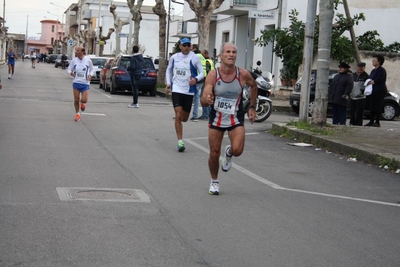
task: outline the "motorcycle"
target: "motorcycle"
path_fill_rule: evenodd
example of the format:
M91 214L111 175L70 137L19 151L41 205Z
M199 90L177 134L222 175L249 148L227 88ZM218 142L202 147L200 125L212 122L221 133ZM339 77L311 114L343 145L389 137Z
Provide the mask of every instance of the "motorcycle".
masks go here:
M260 122L264 121L268 119L272 112L272 100L268 97L271 95L271 91L270 91L273 86L272 74L268 72L265 77L254 72L250 72L250 73L257 83L258 93L255 106L256 113L256 117L255 122ZM243 107L246 114L250 107L250 87L246 84L243 91Z

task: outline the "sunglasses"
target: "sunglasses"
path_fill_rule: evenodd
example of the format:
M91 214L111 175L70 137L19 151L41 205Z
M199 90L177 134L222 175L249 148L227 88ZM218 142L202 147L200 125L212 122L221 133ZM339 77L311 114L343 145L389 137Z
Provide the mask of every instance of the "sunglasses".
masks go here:
M191 44L182 44L183 47L191 47Z

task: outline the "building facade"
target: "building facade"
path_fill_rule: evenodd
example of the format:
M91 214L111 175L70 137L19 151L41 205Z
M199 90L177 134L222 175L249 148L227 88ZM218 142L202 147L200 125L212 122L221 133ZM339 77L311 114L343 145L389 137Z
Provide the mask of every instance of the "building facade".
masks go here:
M272 51L272 43L265 47L255 46L252 40L260 36L260 31L267 29L272 29L280 27L288 27L290 23L288 14L292 9L296 9L299 13L299 20L306 21L307 9L308 0L225 0L221 6L213 12L214 16L211 22L210 29L210 36L208 50L218 54L221 44L225 42L232 42L238 47L237 65L247 69L252 69L259 59L262 63L262 70L272 72L275 77L275 84L278 84L279 70L283 65L278 57L276 57ZM367 0L350 0L349 3L350 12L352 15L362 13L366 15L366 20L361 22L354 28L356 36L361 35L367 31L374 30L378 31L381 39L386 46L396 41L400 43L400 34L395 23L392 23L400 13L400 1L394 0L381 1ZM396 74L398 68L387 68L388 74L388 85L391 90L400 93L400 88L398 74ZM193 22L198 21L194 13L185 1L183 20L186 22ZM339 6L338 13L345 14L343 6ZM331 68L337 69L337 62L331 62ZM190 33L193 37L195 43L197 34L195 31ZM371 72L372 66L367 64L367 72ZM352 70L356 70L355 64L352 64ZM317 5L317 14L319 8ZM400 68L400 62L397 62ZM371 60L367 58L364 60Z

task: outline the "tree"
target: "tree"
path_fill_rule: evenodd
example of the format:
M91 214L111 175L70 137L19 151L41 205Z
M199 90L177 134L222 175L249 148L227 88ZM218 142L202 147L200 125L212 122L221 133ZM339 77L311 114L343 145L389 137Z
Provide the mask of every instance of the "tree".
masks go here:
M210 24L211 16L214 10L220 7L224 0L205 0L201 1L197 0L185 0L189 5L190 9L194 12L198 20L198 28L199 44L199 48L209 50L209 36Z
M115 30L114 28L109 28L109 30L106 36L103 36L102 33L102 26L99 26L99 41L101 41L103 42L99 44L99 56L102 56L104 51L104 47L105 41L110 39L111 35Z
M116 36L115 35L116 43L116 53L114 54L118 55L119 54L121 50L120 39L119 33L121 33L122 27L125 25L129 24L129 18L124 20L121 20L121 18L117 16L116 9L116 5L114 4L112 4L109 9L110 13L112 13L114 20L114 25Z
M133 44L135 45L139 45L139 36L140 26L140 22L142 19L141 13L141 9L143 2L143 0L138 0L137 4L135 5L134 5L136 0L127 0L128 5L131 13L132 15L132 20L134 21L133 40Z
M315 99L315 103L313 108L312 119L311 124L315 126L326 126L326 114L328 103L328 91L329 71L330 53L332 41L332 27L331 27L334 16L334 10L333 6L334 0L320 0L319 6L320 8L319 14L320 20L319 31L320 33L318 43L317 82L316 86Z
M158 15L159 19L159 68L157 78L157 85L160 86L165 84L165 76L167 64L166 53L165 48L166 50L166 33L167 15L164 4L163 0L155 0L156 4L152 9L155 14Z

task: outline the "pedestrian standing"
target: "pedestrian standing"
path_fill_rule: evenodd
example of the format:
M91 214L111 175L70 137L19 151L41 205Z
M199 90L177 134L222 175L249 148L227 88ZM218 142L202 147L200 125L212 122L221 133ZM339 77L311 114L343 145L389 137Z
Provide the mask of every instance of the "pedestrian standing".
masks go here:
M191 40L188 38L181 38L179 47L182 51L171 56L166 72L166 84L165 92L168 93L172 90L172 99L175 115L175 129L178 141L177 147L179 152L183 152L186 149L183 141L183 126L182 122L187 122L190 113L193 100L193 96L196 91L196 83L203 79L204 75L202 66L199 57L190 50L191 46Z
M139 108L138 100L139 88L139 83L142 75L142 71L144 66L144 60L143 56L139 52L139 47L134 45L133 50L133 55L130 59L130 65L128 66L128 70L130 75L131 87L132 88L133 100L132 104L128 105L129 108Z
M192 118L189 120L196 122L198 121L198 112L200 104L200 97L202 89L204 85L204 78L201 80L197 81L196 86L196 93L194 94L193 105L193 109ZM192 44L191 50L192 48L192 50L199 58L203 69L202 70L205 77L206 71L206 60L199 49L198 44Z
M76 57L71 61L69 65L68 70L69 75L74 78L72 84L73 88L74 102L75 111L76 111L75 117L75 121L80 121L81 117L79 111L79 105L81 102L80 108L82 112L85 111L87 100L88 102L88 96L90 85L91 78L94 74L94 70L92 62L89 58L85 56L85 49L80 46L76 48L75 53Z
M360 61L357 65L357 72L353 73L353 77L354 83L353 89L350 95L349 103L350 107L350 125L362 126L363 122L365 103L365 96L363 93L365 88L364 83L368 78L369 75L365 71L366 63Z
M207 78L208 73L212 70L214 70L214 62L209 58L209 54L208 50L202 50L202 52L201 52L204 57L206 61L206 68L205 75ZM210 107L208 106L204 107L203 105L202 110L202 115L198 118L202 120L207 120L209 119ZM201 91L200 98L203 94L204 90L204 83L201 89Z
M341 62L339 66L339 72L333 79L329 86L328 93L328 101L332 107L332 114L333 112L332 123L335 125L339 124L340 125L345 125L347 116L347 109L349 96L353 88L353 79L351 74L349 71L350 67L346 62Z
M8 79L12 79L14 73L15 65L15 59L17 59L18 58L16 54L14 53L13 48L10 47L7 55L8 57Z
M221 166L223 172L227 172L231 168L233 156L237 157L241 155L244 149L245 137L243 100L242 95L245 84L251 87L251 94L250 107L248 113L248 118L252 124L256 116L255 107L257 92L257 86L255 81L247 70L240 68L235 65L237 54L237 48L231 43L225 43L221 45L220 54L221 65L217 68L209 73L206 79L204 91L201 100L202 106L211 106L209 121L209 128L208 137L210 150L208 163L211 176L211 182L209 188L209 194L215 195L219 195L219 182L218 177L219 163L219 159L221 152L221 146L224 134L227 130L230 143L224 150L224 159Z
M369 80L368 85L372 85L372 94L366 97L369 101L370 107L370 121L364 126L380 127L380 117L382 113L382 107L384 98L387 93L386 81L387 75L386 70L382 66L385 60L383 56L379 55L374 55L372 60L372 64L374 67L369 76L370 82Z

